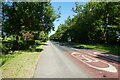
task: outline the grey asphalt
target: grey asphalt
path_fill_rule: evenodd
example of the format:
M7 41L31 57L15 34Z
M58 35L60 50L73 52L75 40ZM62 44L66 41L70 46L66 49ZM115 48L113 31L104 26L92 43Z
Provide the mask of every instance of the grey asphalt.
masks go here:
M70 46L65 45L61 43L57 42L48 41L48 42L43 51L39 59L36 69L34 76L34 78L90 78L90 75L85 71L77 64L67 56L66 57L65 52L72 51L73 51L72 47Z

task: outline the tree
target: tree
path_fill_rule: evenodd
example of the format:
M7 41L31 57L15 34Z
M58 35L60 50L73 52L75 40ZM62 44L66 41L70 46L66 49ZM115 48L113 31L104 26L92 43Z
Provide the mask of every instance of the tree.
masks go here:
M85 43L98 43L115 44L113 43L117 44L119 40L118 39L120 31L119 25L120 27L119 20L120 20L119 17L120 12L119 11L120 6L120 2L89 2L85 5L82 5L78 3L76 3L76 7L71 10L77 14L71 19L67 19L67 21L65 21L65 24L60 25L57 31L56 32L52 37L53 38L56 40L60 40L67 39L69 37L71 37L72 42ZM67 26L67 28L64 27Z
M39 39L42 41L47 41L48 39L48 34L43 31L41 31L39 35Z
M3 3L3 15L2 13L3 17L3 31L9 35L19 35L26 31L29 31L30 32L39 34L41 32L39 31L44 31L48 34L50 30L54 28L53 26L54 26L53 24L54 20L58 18L58 14L56 14L50 2L31 2L33 3L27 2L13 2L11 3Z

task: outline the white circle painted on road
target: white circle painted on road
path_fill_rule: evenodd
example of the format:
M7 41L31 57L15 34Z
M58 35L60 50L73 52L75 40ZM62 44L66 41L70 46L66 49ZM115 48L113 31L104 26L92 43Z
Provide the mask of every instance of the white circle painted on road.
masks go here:
M87 55L78 53L79 52L72 52L74 53L70 54L82 62L90 67L100 70L111 72L117 72L117 69L115 68L116 67L106 62L99 60L97 60L97 59ZM97 63L101 62L107 65L109 66L104 68L94 66L88 63L90 63L91 62L99 62ZM83 60L77 57L81 57L87 60L88 61Z

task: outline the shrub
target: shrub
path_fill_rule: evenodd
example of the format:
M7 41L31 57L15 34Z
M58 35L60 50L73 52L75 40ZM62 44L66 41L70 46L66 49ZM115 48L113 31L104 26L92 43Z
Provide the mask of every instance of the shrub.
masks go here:
M34 45L35 41L33 40L29 40L25 42L29 45L27 46L31 46Z
M18 49L20 50L24 50L25 49L25 45L26 45L25 41L21 40L18 40Z
M41 44L41 41L39 40L35 40L35 44L37 45Z
M4 44L2 44L2 54L8 54L8 53L10 49L9 47L8 47Z

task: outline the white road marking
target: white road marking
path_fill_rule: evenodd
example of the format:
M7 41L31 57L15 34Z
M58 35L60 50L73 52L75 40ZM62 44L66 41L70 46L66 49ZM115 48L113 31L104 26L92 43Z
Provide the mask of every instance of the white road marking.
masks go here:
M87 55L84 55L77 52L73 52L71 55L78 59L82 62L90 67L100 70L111 72L117 72L117 69L112 65L106 62L99 60L98 60ZM91 62L99 62L97 63L101 62L108 65L108 67L104 68L97 67L90 64L89 63ZM81 60L83 59L78 58L78 55L80 58L80 56L87 60L88 61ZM78 54L76 57L75 54ZM89 57L89 58L88 59L88 57Z
M86 55L82 55L83 58L87 59L88 61L85 62L100 62L97 60L89 56ZM89 57L88 59L87 57ZM90 59L91 58L91 59Z
M95 54L101 54L98 52L92 52Z
M95 54L87 53L92 56L97 56Z

